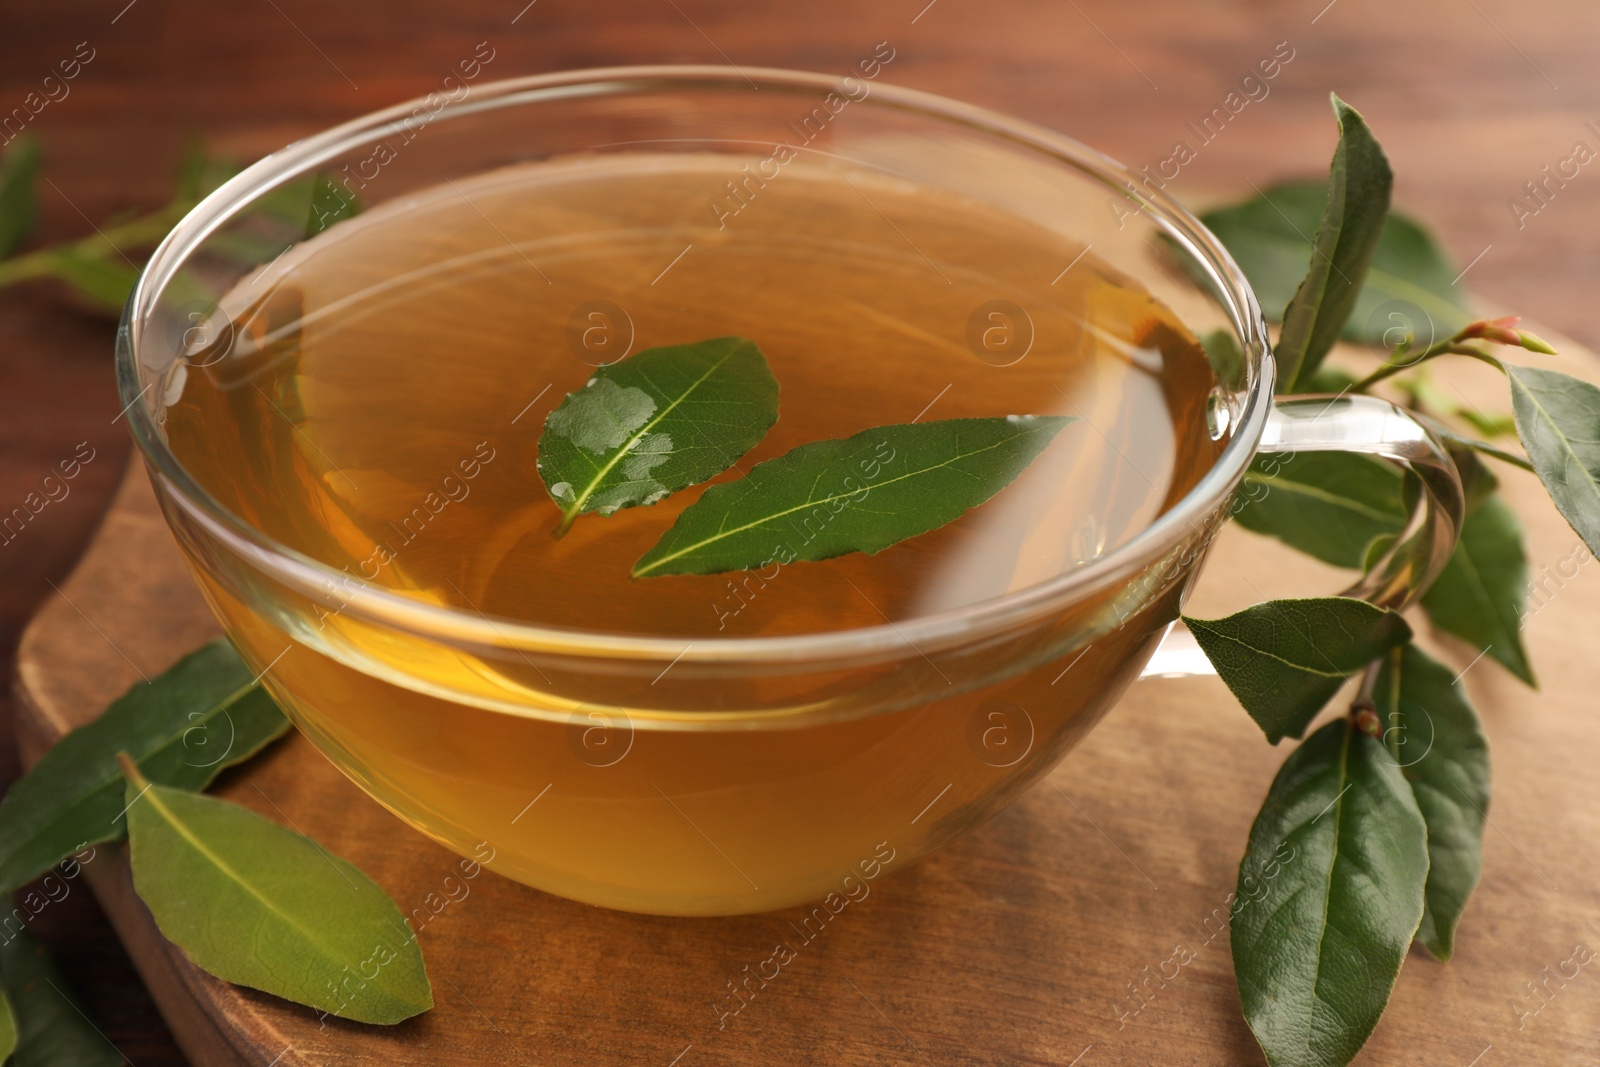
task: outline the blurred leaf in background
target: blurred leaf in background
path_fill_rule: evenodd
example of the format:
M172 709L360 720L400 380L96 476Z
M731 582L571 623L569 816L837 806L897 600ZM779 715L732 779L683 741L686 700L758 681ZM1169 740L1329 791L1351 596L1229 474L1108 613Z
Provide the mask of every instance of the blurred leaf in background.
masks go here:
M241 171L236 163L206 155L199 146L191 146L182 163L174 196L167 204L153 212L103 223L92 235L21 254L14 254L36 227L40 153L33 139L18 137L0 159L0 258L0 282L0 288L29 280L52 279L67 285L91 310L119 316L147 255L195 205ZM267 191L226 228L207 239L205 252L223 256L236 267L251 268L271 261L291 246L357 214L361 206L354 194L320 171ZM214 302L218 296L185 271L173 283L188 299Z

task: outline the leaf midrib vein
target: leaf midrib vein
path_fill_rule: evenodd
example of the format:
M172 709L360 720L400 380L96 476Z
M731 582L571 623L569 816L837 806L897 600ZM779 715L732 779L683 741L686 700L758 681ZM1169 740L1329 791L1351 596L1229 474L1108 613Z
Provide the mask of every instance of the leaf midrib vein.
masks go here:
M197 852L212 863L227 876L263 905L266 910L280 919L303 936L329 959L334 961L339 955L338 951L329 946L292 916L284 912L271 900L262 894L225 860L194 835L169 807L162 802L155 789L149 789L144 796L163 816L171 827Z
M1198 622L1214 636L1237 645L1259 655L1275 660L1297 670L1325 677L1345 678L1346 674L1337 670L1330 672L1293 661L1275 653L1258 647L1215 628L1204 626L1203 620L1192 620Z
M788 509L770 514L730 530L723 531L669 554L634 572L636 577L646 574L662 565L713 543L777 520L806 509L829 504L858 494L860 489L816 499L812 499ZM1030 431L1024 431L1012 436L969 452L959 453L939 463L880 482L868 489L881 488L935 471L954 463L1012 443ZM820 473L809 492L808 497L826 473Z
M665 407L644 423L614 454L597 472L582 492L564 513L568 515L580 514L583 506L610 472L630 451L638 442L691 395L700 386L736 354L743 346L735 345Z
M1346 726L1340 749L1336 786L1338 790L1334 804L1333 855L1328 865L1328 872L1325 880L1322 910L1322 928L1319 933L1313 971L1314 977L1310 1010L1305 1031L1306 1063L1311 1060L1311 1045L1316 1028L1318 993L1322 984L1321 960L1330 924L1329 917L1335 869L1339 865L1345 785L1348 774L1349 749L1353 733L1352 729Z

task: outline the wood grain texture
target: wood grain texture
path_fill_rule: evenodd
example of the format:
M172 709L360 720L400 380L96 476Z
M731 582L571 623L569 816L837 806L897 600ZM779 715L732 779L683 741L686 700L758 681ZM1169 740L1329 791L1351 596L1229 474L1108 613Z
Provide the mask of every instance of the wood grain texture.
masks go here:
M245 162L336 122L434 90L453 64L485 40L497 50L486 76L502 77L622 63L692 62L843 70L884 39L898 51L883 79L995 107L1066 132L1136 166L1161 160L1275 45L1286 40L1295 52L1262 101L1250 103L1170 185L1179 198L1194 199L1285 174L1324 174L1335 133L1326 94L1334 89L1366 114L1396 166L1396 200L1435 223L1462 266L1490 248L1467 276L1481 289L1598 347L1600 332L1583 314L1600 251L1588 237L1600 224L1600 179L1589 166L1548 195L1549 205L1520 225L1505 203L1583 139L1599 149L1600 68L1592 59L1600 8L1583 0L1418 0L1400 5L1379 0L1121 4L1105 0L901 0L872 4L819 0L804 9L700 0L463 0L442 6L417 0L280 0L219 7L204 0L142 0L116 20L127 0L0 0L0 112L13 106L82 40L98 50L67 99L44 110L32 126L48 149L58 191L47 189L44 206L51 228L77 233L112 209L160 203L167 195L186 137L195 136Z
M420 932L439 1006L392 1030L317 1019L312 1011L199 974L159 933L133 893L122 850L106 846L89 868L93 884L187 1053L196 1064L672 1064L882 1064L1042 1064L1261 1063L1239 1013L1223 923L1248 825L1286 749L1269 747L1217 680L1145 682L1044 783L986 826L921 864L880 880L809 945L791 927L803 910L724 919L682 920L622 914L562 901L483 872L462 899L440 905L455 859L368 800L299 736L223 780L218 792L271 818L290 822L371 874L407 912L429 917ZM1585 972L1532 998L1524 983L1546 981L1581 941L1595 944L1600 854L1600 780L1590 770L1600 735L1590 704L1600 580L1531 477L1510 476L1505 491L1527 521L1534 574L1550 576L1528 637L1545 689L1535 698L1487 660L1472 664L1463 679L1483 713L1493 746L1495 789L1482 886L1468 908L1450 966L1413 951L1389 1011L1360 1064L1467 1064L1486 1050L1508 1063L1581 1063L1600 1028L1600 983ZM84 562L26 633L18 661L24 759L32 763L55 737L215 632L156 509L141 468L134 465ZM1230 531L1220 542L1191 609L1202 615L1230 611L1262 597L1334 589L1336 573L1244 532ZM785 939L798 948L798 958L720 1027L727 990ZM1493 377L1468 381L1475 402L1504 407ZM1476 650L1444 642L1444 655L1466 668ZM1593 376L1596 366L1568 355L1560 364ZM1183 968L1170 961L1181 944L1196 954Z

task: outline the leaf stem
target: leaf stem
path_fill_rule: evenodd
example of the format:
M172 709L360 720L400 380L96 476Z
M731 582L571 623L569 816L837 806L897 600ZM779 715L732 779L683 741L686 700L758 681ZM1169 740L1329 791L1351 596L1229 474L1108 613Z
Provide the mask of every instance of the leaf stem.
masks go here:
M104 228L89 236L44 247L22 255L0 260L0 288L36 278L55 276L58 272L58 263L64 253L92 259L102 259L123 253L123 249L149 246L160 241L193 205L189 198L179 197L156 211Z
M55 272L54 249L46 249L0 261L0 287L39 277L49 276Z
M1402 352L1368 376L1349 388L1351 392L1365 392L1373 385L1401 372L1418 366L1424 362L1444 354L1456 354L1472 357L1503 370L1503 365L1497 358L1478 348L1463 343L1458 335L1430 346L1414 356Z
M1474 450L1518 468L1530 472L1534 472L1535 468L1527 458L1499 448L1486 442L1475 440L1464 440L1465 444Z
M122 773L127 780L136 787L143 788L149 785L148 780L143 776L135 762L125 751L118 751L115 758Z
M1377 680L1384 660L1380 658L1368 663L1362 676L1357 695L1350 707L1349 716L1355 728L1373 738L1379 738L1382 734L1382 723L1376 713L1374 696Z

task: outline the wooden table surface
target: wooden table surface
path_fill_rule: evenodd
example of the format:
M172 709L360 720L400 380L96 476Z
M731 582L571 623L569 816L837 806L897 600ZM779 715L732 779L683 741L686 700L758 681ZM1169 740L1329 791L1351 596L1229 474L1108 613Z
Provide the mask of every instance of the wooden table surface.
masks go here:
M941 0L865 4L741 5L685 0L402 3L241 0L229 5L153 0L0 0L0 115L16 106L84 41L95 52L66 97L51 104L30 123L47 153L43 238L75 237L114 212L162 203L187 138L246 161L333 122L431 90L481 40L494 47L493 77L625 62L720 62L842 70L884 39L897 49L888 79L1003 109L1066 131L1134 165L1157 161L1263 57L1285 40L1295 52L1262 101L1251 103L1171 184L1178 197L1201 202L1277 175L1322 171L1334 137L1325 94L1335 89L1366 113L1397 166L1397 201L1429 220L1468 272L1464 284L1599 348L1600 326L1587 317L1600 249L1600 179L1587 168L1553 190L1539 214L1516 219L1507 202L1572 152L1576 140L1600 147L1600 64L1600 7L1578 0L1516 4L1510 0L1350 0L1220 4ZM110 372L111 327L45 285L0 294L0 498L6 511L84 440L97 452L67 499L52 505L0 552L0 643L9 650L26 619L70 568L118 480L126 449ZM138 1066L182 1063L85 893L39 917L38 932L58 955L108 1037ZM15 754L0 754L0 771L10 774ZM1554 783L1542 802L1564 803Z

